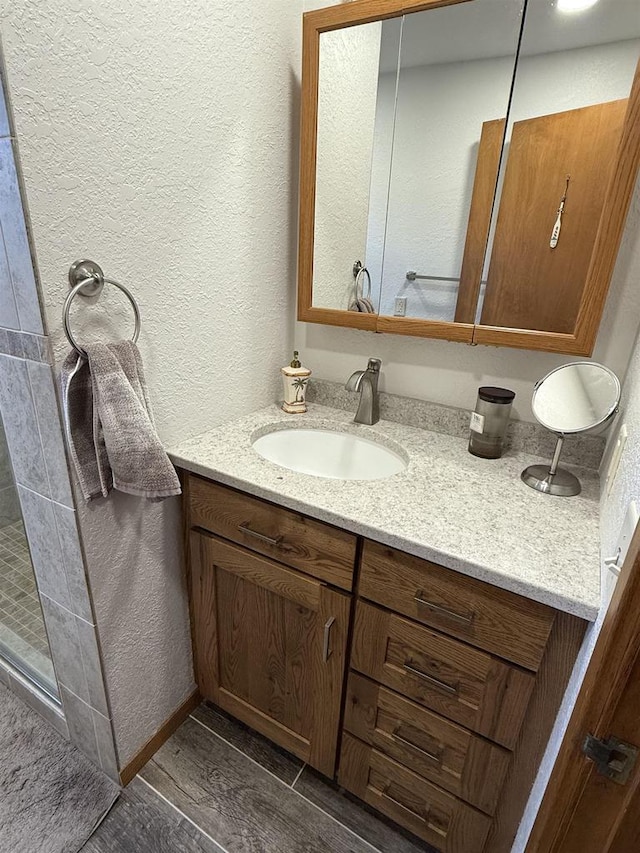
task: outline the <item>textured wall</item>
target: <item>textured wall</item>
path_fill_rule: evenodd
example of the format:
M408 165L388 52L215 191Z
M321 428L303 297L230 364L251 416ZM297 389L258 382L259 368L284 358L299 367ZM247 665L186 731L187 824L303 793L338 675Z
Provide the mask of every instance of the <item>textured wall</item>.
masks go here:
M107 275L126 282L139 300L143 322L140 343L160 435L168 444L272 401L279 392L279 369L289 355L295 242L295 194L300 6L287 0L244 1L194 0L188 4L102 0L63 0L51 5L27 0L0 3L6 60L45 304L58 359L67 350L59 322L69 264L81 255L101 262ZM178 542L177 501L153 505L117 496L80 510L121 762L126 762L191 690L190 645ZM112 336L130 334L131 312L116 293L106 292L98 304L78 306L73 325L81 341L101 331Z

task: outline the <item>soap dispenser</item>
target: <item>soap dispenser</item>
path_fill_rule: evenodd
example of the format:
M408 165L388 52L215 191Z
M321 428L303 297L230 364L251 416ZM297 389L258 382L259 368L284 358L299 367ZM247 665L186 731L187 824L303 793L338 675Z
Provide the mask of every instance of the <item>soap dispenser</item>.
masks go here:
M284 391L284 401L281 408L288 413L305 413L307 409L305 400L308 381L312 371L302 366L298 358L298 351L294 351L293 359L289 365L282 368Z

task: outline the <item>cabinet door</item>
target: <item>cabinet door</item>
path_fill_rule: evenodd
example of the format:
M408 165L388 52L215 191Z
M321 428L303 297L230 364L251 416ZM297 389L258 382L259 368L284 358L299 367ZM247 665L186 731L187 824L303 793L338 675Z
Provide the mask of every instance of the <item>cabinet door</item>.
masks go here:
M191 532L192 601L197 682L203 696L279 744L328 776L332 776L335 768L349 613L349 596L331 589L321 582L213 536Z

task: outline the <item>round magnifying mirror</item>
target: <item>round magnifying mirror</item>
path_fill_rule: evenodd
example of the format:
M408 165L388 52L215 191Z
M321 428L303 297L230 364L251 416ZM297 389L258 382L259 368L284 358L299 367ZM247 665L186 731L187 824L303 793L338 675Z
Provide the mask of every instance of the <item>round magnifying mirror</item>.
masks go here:
M522 472L522 480L532 488L548 494L568 496L579 494L581 487L578 478L558 465L561 451L566 435L602 429L609 423L617 411L620 398L620 383L615 374L605 366L589 362L578 362L560 366L549 373L535 387L532 402L533 415L544 427L559 435L551 465L532 465Z

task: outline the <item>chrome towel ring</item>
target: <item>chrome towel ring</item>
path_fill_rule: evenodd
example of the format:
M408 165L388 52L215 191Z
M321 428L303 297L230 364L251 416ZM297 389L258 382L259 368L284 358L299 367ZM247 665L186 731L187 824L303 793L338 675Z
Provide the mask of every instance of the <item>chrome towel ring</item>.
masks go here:
M62 319L64 331L71 345L79 354L87 359L87 353L77 342L71 331L69 312L74 298L78 295L87 297L100 295L105 283L113 285L123 292L130 302L135 316L135 325L132 342L137 342L140 333L141 321L139 308L135 299L127 287L114 280L105 277L99 265L90 260L79 260L72 264L69 271L69 281L71 289L64 303Z

